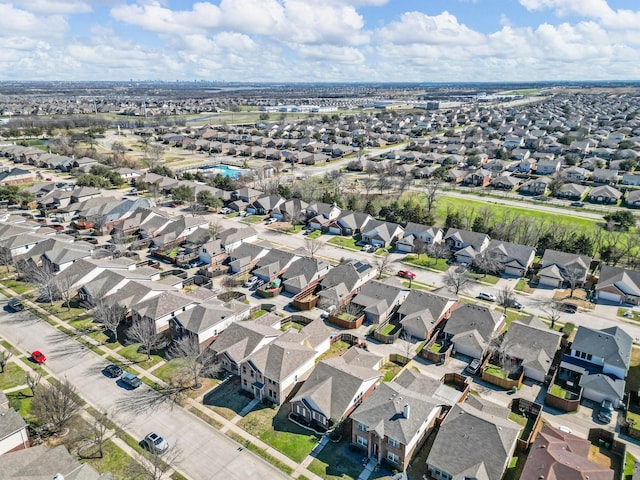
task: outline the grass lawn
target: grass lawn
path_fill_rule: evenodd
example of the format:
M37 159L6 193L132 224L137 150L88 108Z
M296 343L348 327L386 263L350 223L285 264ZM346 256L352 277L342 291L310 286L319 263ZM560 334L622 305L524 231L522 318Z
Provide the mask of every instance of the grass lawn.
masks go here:
M313 232L309 233L306 237L311 239L318 238L322 235L322 231L320 230L314 230Z
M341 340L331 345L330 349L323 353L316 361L317 362L321 360L325 360L331 358L338 357L345 353L349 349L351 345L348 343Z
M182 366L182 359L176 358L167 362L153 371L153 375L157 377L166 382L167 382L172 378L179 374Z
M9 393L5 393L8 399L11 407L18 411L25 420L29 421L31 414L31 403L33 398L31 390L27 388Z
M119 354L126 358L133 363L135 363L142 368L147 369L163 360L161 356L156 354L152 354L150 360L147 360L147 355L144 353L139 353L138 351L140 344L136 343L128 346L118 351L118 355Z
M510 412L508 416L508 419L513 421L524 427L527 425L527 418L514 412Z
M392 381L402 368L402 366L394 362L387 362L380 367L380 372L383 373L383 381L388 382Z
M287 417L290 408L286 405L278 409L273 409L259 404L257 408L253 410L238 422L238 426L255 436L298 463L302 461L313 449L319 440L317 436L293 423Z
M5 340L0 340L0 345L2 345L2 347L8 351L12 352L15 356L20 356L21 352L10 344L10 343Z
M420 266L440 271L446 271L450 265L448 264L446 259L437 259L428 257L425 253L418 256L414 255L407 255L403 261L413 265Z
M41 307L62 320L67 321L77 319L78 317L87 315L87 310L83 308L73 307L69 309L59 301L52 306L49 304L41 304Z
M304 227L304 225L294 225L284 230L288 233L294 234L298 233L302 231Z
M8 279L3 281L3 284L8 288L12 290L18 294L22 294L27 291L31 290L36 287L32 283L23 282L13 279Z
M497 284L497 283L500 279L501 278L494 275L479 273L473 273L472 272L471 277L475 278L479 283L483 283L493 285Z
M357 251L360 250L356 245L356 239L352 237L333 236L327 243L329 244Z
M242 222L247 223L253 224L254 223L258 223L267 217L255 215L249 215L242 220Z
M623 479L630 478L630 477L633 473L634 468L635 458L632 454L627 452L625 456L625 462L624 466Z
M629 421L633 421L633 425L629 428L632 428L640 430L640 415L636 413L630 412L632 411L627 410L625 416L626 414L626 420Z
M100 473L111 472L115 478L125 480L131 478L133 472L139 472L143 471L143 467L130 457L125 451L120 448L111 440L107 440L103 446L103 456L99 458L99 452L97 446L94 446L90 449L83 451L80 460L81 463L88 463Z
M502 379L506 379L508 378L506 372L501 368L497 366L490 364L488 364L485 371L489 374Z
M0 391L19 386L25 384L25 371L16 364L11 362L9 362L5 367L4 372L0 374Z
M389 321L379 332L380 334L385 335L390 335L396 330L400 327L399 326L391 323Z
M203 404L211 408L220 415L228 419L234 418L252 399L240 393L241 390L239 377L233 377L231 380L219 385L204 396Z
M514 456L509 463L508 467L502 480L518 480L520 477L525 465L527 457L526 454L519 453Z
M628 308L618 308L617 311L617 316L632 321L636 321L636 322L640 321L640 314L637 312ZM631 316L628 316L630 314L626 312L631 312ZM624 315L627 313L627 316Z
M328 442L315 459L311 463L307 468L312 472L327 480L346 480L355 479L359 476L363 469L361 462L363 456L363 452L353 452L349 450L349 442L347 438L339 442Z
M256 319L268 313L266 310L260 309L251 314L250 318L253 320L254 319Z
M522 279L519 279L514 289L514 290L527 293L533 293L535 290L529 286L529 279L525 278L520 278Z
M640 348L634 347L631 352L630 367L626 378L625 391L637 390L640 386Z
M550 393L553 395L563 399L567 398L568 394L569 396L570 394L567 390L563 389L560 385L554 384L551 388Z
M505 317L506 328L508 329L512 322L526 317L527 315L522 314L517 312L510 309L507 309L507 311ZM504 311L504 310L501 306L498 310L499 311Z

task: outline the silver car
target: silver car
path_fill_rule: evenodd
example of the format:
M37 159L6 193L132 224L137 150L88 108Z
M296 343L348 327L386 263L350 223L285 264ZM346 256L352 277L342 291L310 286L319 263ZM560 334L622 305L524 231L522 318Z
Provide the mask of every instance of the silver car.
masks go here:
M150 452L156 454L161 454L167 451L169 445L167 441L162 437L155 432L151 432L144 437L143 443L145 448Z

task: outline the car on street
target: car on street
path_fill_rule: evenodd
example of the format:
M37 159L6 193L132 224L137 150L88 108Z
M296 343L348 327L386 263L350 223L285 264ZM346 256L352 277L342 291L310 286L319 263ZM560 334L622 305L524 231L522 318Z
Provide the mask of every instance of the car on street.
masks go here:
M124 372L120 378L120 381L127 386L133 389L137 388L142 385L142 381L137 376L131 373L127 372Z
M477 297L477 298L488 301L492 302L496 302L497 300L496 296L493 294L486 292L480 292Z
M172 203L168 206L171 208L176 208L179 206L175 203Z
M277 220L278 219L271 217L267 219L266 218L265 225L270 225L277 222Z
M244 287L247 288L251 288L255 286L259 280L260 279L256 276L252 276L244 283Z
M52 181L52 177L48 177L44 180L49 182Z
M370 244L366 244L362 247L362 251L369 253L372 253L376 251L376 247Z
M411 270L399 270L397 274L399 277L409 279L413 279L417 276L416 275L415 273L410 271Z
M566 313L576 313L578 310L578 305L573 303L567 302L563 302L560 306L562 311Z
M603 400L598 413L598 420L606 424L610 423L612 419L613 415L613 403L609 400Z
M150 432L152 433L147 434L142 442L145 448L150 452L156 454L161 454L167 451L169 445L167 441L161 436L154 432Z
M248 212L244 211L240 211L242 212L239 212L238 216L241 217L246 217L248 216Z
M517 309L519 310L523 308L523 305L518 301L514 299L510 299L507 303L507 306L511 308Z
M480 359L475 358L469 363L465 369L470 374L474 375L479 371L481 364L481 363Z
M42 364L46 362L46 357L43 353L38 350L32 352L31 357L32 361L33 361L38 364Z
M8 301L7 305L12 311L16 312L24 310L24 306L20 300L13 298Z
M105 375L106 375L111 378L116 378L120 377L123 373L123 372L122 368L117 365L113 364L109 364L111 365L106 366L103 371Z
M570 203L570 206L575 207L584 207L584 203L579 201L575 201Z
M232 209L231 209L227 207L224 207L220 209L219 213L224 215L232 213Z

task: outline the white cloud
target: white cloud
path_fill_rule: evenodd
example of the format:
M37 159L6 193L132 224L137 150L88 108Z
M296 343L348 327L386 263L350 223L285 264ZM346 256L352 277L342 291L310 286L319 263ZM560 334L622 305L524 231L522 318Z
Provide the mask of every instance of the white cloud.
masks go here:
M380 30L380 36L385 41L397 44L403 44L422 43L430 45L473 45L484 41L484 35L472 30L465 25L459 23L456 17L446 11L436 16L429 16L420 12L404 12L399 21L391 22Z
M68 30L69 26L64 17L59 15L39 16L25 10L19 9L10 4L4 4L0 3L0 38L16 34L22 34L33 37L42 38L55 38L59 37Z
M519 0L524 7L531 11L552 10L557 15L561 17L569 15L575 15L594 19L611 29L636 29L640 28L640 11L635 11L627 9L613 10L606 0Z
M19 6L23 9L38 14L64 14L85 13L93 11L91 5L85 1L77 0L14 0L10 2L0 2L3 3L8 3Z

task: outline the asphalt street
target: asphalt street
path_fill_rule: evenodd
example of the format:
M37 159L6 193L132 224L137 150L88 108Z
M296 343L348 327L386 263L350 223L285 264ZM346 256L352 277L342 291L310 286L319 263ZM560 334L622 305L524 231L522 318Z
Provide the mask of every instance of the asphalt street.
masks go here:
M174 465L194 480L206 480L219 479L232 480L289 478L258 457L185 410L178 407L172 409L167 404L154 407L144 402L157 394L145 384L134 391L127 390L103 374L102 369L108 364L103 358L72 340L63 333L28 312L10 313L3 309L0 313L0 336L25 352L40 350L47 356L46 369L56 377L69 379L84 399L95 408L108 413L108 417L136 439L140 439L153 430L166 438L174 452L179 452Z

